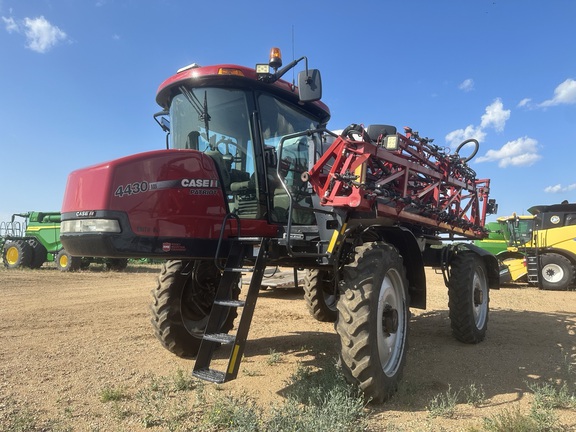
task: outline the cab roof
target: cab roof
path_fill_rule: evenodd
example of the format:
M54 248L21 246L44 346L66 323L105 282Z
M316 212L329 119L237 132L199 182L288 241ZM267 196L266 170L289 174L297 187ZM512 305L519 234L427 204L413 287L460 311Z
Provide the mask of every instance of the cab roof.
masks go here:
M180 70L174 75L162 82L158 88L155 101L164 109L168 109L174 95L180 93L179 87L183 85L191 87L201 87L210 85L241 88L254 88L276 94L282 98L295 103L299 103L297 86L281 79L271 83L267 83L258 79L258 75L254 69L232 64L224 64L200 67L194 64ZM325 124L330 117L330 110L322 101L300 103L303 108L321 118Z

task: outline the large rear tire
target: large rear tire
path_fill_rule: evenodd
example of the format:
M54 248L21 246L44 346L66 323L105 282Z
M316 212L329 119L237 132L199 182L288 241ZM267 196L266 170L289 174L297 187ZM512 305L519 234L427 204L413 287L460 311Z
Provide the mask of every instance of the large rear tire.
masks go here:
M489 291L486 267L481 257L474 253L464 252L456 254L450 264L450 276L448 284L449 310L452 332L455 338L464 343L473 344L481 342L485 337L489 314Z
M547 253L542 255L540 259L541 267L540 272L541 284L542 290L568 290L569 287L574 284L575 276L575 272L574 267L570 261L565 257L561 255L553 253Z
M334 279L330 271L324 270L313 269L307 270L304 279L304 297L310 314L317 320L323 322L335 322L338 315L337 307L336 306L338 298Z
M192 358L197 354L208 319L221 276L220 272L213 261L191 261L169 260L163 266L158 279L157 287L152 291L153 301L151 306L152 324L157 338L167 350L182 358ZM237 312L235 308L231 308L229 313L220 325L220 332L228 333L233 327ZM236 285L229 295L230 299L238 299L240 289Z
M341 344L341 363L344 374L349 382L358 386L363 392L366 399L375 402L381 402L387 399L396 391L404 367L408 341L408 333L410 314L409 307L408 284L402 258L394 247L384 242L370 242L356 248L354 262L344 267L343 274L343 286L337 305L339 313L336 328Z
M33 259L33 250L29 243L24 240L13 240L11 241L6 241L3 250L3 258L4 266L9 269L13 269L21 267L30 267Z

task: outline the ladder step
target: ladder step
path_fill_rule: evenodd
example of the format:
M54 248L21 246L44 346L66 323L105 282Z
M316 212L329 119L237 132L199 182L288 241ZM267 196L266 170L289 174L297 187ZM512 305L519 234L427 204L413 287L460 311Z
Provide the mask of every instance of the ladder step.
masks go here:
M239 237L238 240L243 243L246 243L251 244L249 243L257 244L261 243L262 239L261 237Z
M230 344L234 342L236 338L235 335L231 335L224 333L216 333L212 334L205 334L203 337L204 340L206 340L223 344Z
M205 369L201 369L193 371L192 375L197 378L207 381L215 383L224 383L226 374L223 372L207 368Z
M226 272L241 273L249 273L254 271L254 268L228 268L228 267L224 269Z
M244 307L245 303L245 301L239 300L215 300L214 303L215 304L223 306L232 307Z

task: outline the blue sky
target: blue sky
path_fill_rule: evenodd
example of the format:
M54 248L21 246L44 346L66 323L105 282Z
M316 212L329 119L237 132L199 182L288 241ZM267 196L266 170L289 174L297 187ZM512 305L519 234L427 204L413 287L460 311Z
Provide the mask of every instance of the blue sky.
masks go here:
M491 196L499 202L499 215L524 212L533 205L576 200L576 0L497 0L313 1L273 2L269 1L113 0L0 0L0 145L1 153L0 220L8 220L11 214L30 210L59 211L69 171L137 152L164 148L164 135L151 116L159 110L154 98L158 85L180 67L193 62L203 65L229 63L251 66L266 61L271 46L281 47L286 64L294 56L307 55L310 67L321 69L325 101L332 111L331 129L341 129L352 123L381 123L411 127L441 146L450 147L471 136L481 140L480 152L470 163L479 178L491 178Z

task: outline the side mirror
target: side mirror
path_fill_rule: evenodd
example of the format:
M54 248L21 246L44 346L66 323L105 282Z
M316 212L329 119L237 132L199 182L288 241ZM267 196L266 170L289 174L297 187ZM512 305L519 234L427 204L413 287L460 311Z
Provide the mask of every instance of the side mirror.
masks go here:
M320 71L317 69L310 69L303 71L299 72L298 77L298 85L299 97L300 101L305 102L311 102L316 101L321 99L322 95L322 87Z
M170 132L170 120L166 117L170 114L169 113L168 111L160 111L162 112L155 113L153 117L154 117L154 119L162 129L165 132Z
M271 168L275 168L278 164L278 160L276 151L275 147L266 145L265 148L265 152L264 154L266 166Z
M489 214L497 214L498 208L498 204L497 204L495 199L489 199L488 202L486 213Z

